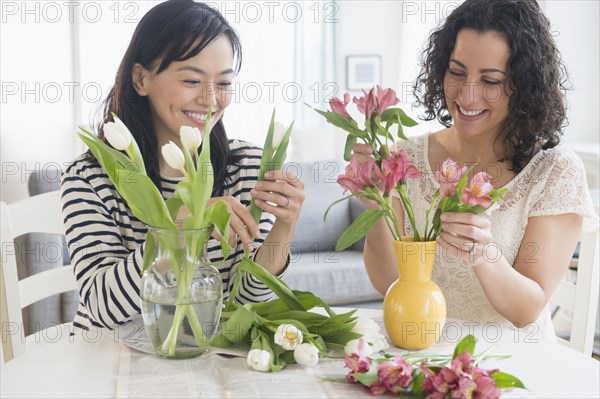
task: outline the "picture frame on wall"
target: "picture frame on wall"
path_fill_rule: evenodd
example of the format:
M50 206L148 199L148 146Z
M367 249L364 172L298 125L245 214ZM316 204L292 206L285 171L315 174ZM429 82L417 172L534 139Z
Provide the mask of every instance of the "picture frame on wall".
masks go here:
M376 85L381 85L381 56L377 55L351 55L346 57L346 89L348 90L357 91L363 89L369 89Z

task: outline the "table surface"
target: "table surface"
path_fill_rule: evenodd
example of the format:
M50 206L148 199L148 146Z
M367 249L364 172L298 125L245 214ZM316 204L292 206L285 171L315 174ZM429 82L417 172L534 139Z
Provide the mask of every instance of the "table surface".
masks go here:
M94 336L70 336L65 332L48 337L48 342L35 345L25 354L1 365L1 397L115 397L119 373L119 362L122 345L106 335ZM520 336L518 330L500 329L495 325L483 326L451 319L447 323L447 336L442 337L443 341L426 351L431 352L436 350L449 353L458 339L471 331L479 340L477 351L485 349L491 341L497 343L494 352L512 354L511 358L496 361L496 365L503 371L518 376L530 391L514 390L507 396L514 397L572 398L600 398L600 370L598 361L559 344L528 343L525 336ZM381 319L381 310L359 309L357 315ZM348 309L335 309L342 312Z

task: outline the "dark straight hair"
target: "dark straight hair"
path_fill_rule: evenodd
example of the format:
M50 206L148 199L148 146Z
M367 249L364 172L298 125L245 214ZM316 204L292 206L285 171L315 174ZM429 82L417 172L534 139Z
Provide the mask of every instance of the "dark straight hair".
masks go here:
M129 128L140 148L148 175L160 190L162 186L160 180L159 161L160 153L150 105L148 98L138 94L133 85L133 65L138 63L148 70L156 69L156 73L161 73L173 62L180 62L194 57L217 38L223 35L227 37L231 43L236 61L234 73L238 73L241 66L241 45L238 35L219 12L208 5L190 0L169 0L154 7L143 17L136 28L128 48L120 65L114 85L105 101L102 113L102 123L97 127L102 138L102 124L113 120L112 113L116 114ZM230 151L228 140L222 119L216 123L211 132L211 161L214 171L214 181L213 196L222 195L227 179L227 166L238 162L238 156Z

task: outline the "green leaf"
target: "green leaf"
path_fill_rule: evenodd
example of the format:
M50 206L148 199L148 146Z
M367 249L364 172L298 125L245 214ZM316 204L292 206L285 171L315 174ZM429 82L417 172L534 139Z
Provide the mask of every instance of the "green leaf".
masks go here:
M368 371L364 373L353 373L352 376L356 378L360 383L368 387L369 387L374 383L378 381L378 373L376 367L370 367Z
M416 126L418 123L407 115L401 108L388 108L381 116L382 121L395 121L400 122L403 126L410 127Z
M349 162L351 159L353 146L357 143L357 137L349 134L346 140L344 152L344 160Z
M254 325L258 325L259 323L254 312L245 308L244 306L239 306L233 313L228 320L224 321L221 325L221 333L226 340L234 344L244 342L249 335Z
M230 253L232 248L228 241L229 239L230 223L231 215L226 204L223 200L219 200L208 207L205 214L205 218L202 224L204 226L213 225L217 233L221 238L221 248L223 259L227 259Z
M422 392L422 384L426 377L424 372L423 372L417 368L414 368L413 371L412 391L417 394Z
M175 225L171 217L165 201L157 188L149 177L141 173L129 170L117 169L114 176L117 180L113 182L118 191L126 202L134 215L143 222L148 225L160 228L175 228Z
M457 356L465 351L467 351L472 355L473 355L475 348L477 340L476 339L473 335L469 334L459 341L455 348L452 358L454 360Z
M293 130L294 121L285 132L283 137L279 146L276 150L272 158L272 166L273 170L280 170L282 167L287 155L287 148L289 144L290 137Z
M236 269L238 273L241 271L251 274L264 284L288 306L292 310L306 310L286 284L280 279L270 273L260 265L250 259L247 254L246 254Z
M349 134L361 138L365 138L367 133L357 128L356 121L346 119L346 118L336 113L328 111L323 111L312 108L317 112L326 118L329 123L344 130Z
M143 274L150 266L156 257L156 243L152 234L148 231L146 238L144 249L144 253L143 258L141 274Z
M385 210L367 209L350 225L338 240L336 247L336 251L341 251L347 248L356 242L368 233L381 217L385 215Z
M330 204L326 211L324 215L323 221L326 222L327 216L329 212L332 208L335 205L341 202L349 199L353 197L356 197L361 195L360 193L356 193L343 198L337 200Z
M207 203L211 197L214 183L214 173L210 155L210 122L212 114L212 104L209 108L206 120L205 129L200 155L197 157L196 174L191 187L191 196L194 201L193 209L188 209L193 215L193 228L204 227L202 224Z
M138 170L136 164L123 153L114 149L101 140L96 135L81 127L78 128L82 131L77 133L78 135L87 146L114 183L114 174L116 169L122 169L136 171Z
M176 220L180 209L183 204L182 200L176 197L172 197L166 200L166 205L167 207L172 220Z
M501 389L514 388L518 388L527 389L521 380L514 376L510 374L498 371L494 373L490 376L496 383L497 387Z
M286 303L279 298L271 301L258 303L254 305L255 312L261 316L267 317L267 316L291 310ZM334 314L329 307L325 304L321 298L310 292L295 291L294 289L293 293L304 308L304 309L309 310L315 307L322 305L328 309L328 314Z

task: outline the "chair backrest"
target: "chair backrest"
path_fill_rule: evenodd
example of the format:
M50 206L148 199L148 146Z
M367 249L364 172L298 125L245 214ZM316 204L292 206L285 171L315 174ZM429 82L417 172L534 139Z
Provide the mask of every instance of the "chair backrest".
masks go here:
M63 219L61 210L60 191L55 191L28 198L9 204L0 201L1 228L0 233L1 274L0 289L1 310L0 317L2 341L2 350L4 361L10 360L26 351L25 331L23 327L22 308L54 295L78 289L71 266L67 265L36 274L19 281L17 273L15 238L27 233L44 233L64 235ZM39 248L41 259L45 248Z
M599 283L599 232L598 223L594 222L591 226L585 225L580 238L580 247L577 265L576 282L573 283L565 279L561 280L549 301L566 310L572 314L571 331L569 341L559 338L560 342L587 355L591 355L594 343L595 327L595 321L598 307Z

